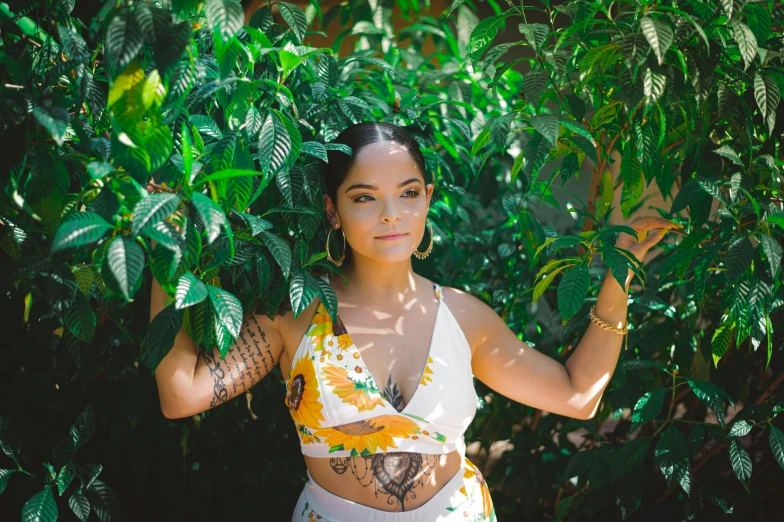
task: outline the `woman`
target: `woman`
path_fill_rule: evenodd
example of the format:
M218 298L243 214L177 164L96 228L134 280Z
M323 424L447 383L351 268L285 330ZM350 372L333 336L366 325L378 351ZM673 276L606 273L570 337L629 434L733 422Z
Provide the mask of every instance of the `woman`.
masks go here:
M470 294L433 283L412 271L411 255L428 256L433 242L423 251L417 250L425 232L434 184L427 183L424 160L417 143L402 129L389 123L352 124L334 141L350 146L353 156L331 149L325 169L325 210L334 232L341 231L342 254L336 259L327 251L349 282L343 286L322 275L338 297L339 311L333 321L318 297L296 318L285 309L272 320L262 313L248 319L223 362L217 347L202 356L183 330L155 373L164 414L170 418L186 417L210 409L249 389L277 363L287 380L286 402L298 433L309 476L291 520L356 521L495 521L492 501L481 473L465 456L464 432L475 415L476 401L472 375L508 398L549 412L585 420L593 417L619 357L623 336L610 328L625 325L627 293L632 274L628 272L625 289L608 273L595 306L596 324L591 325L564 366L518 339L491 307ZM616 245L632 252L640 260L675 224L659 218L642 218L628 224L639 233L658 229L642 241L622 233ZM165 296L157 281L153 285L151 317L162 309ZM603 321L612 326L608 329L596 325Z

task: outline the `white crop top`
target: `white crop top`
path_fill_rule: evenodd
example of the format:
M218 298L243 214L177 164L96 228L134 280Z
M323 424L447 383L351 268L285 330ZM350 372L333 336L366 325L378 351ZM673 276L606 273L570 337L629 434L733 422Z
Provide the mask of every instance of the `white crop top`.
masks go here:
M470 346L462 330L443 298L441 286L434 283L434 291L439 301L429 352L416 391L402 411L398 411L385 396L369 372L338 314L334 323L321 301L294 356L287 382L287 394L285 400L296 426L303 454L316 457L333 457L367 455L386 452L408 452L442 454L457 450L465 456L464 433L476 414L477 398L473 382Z

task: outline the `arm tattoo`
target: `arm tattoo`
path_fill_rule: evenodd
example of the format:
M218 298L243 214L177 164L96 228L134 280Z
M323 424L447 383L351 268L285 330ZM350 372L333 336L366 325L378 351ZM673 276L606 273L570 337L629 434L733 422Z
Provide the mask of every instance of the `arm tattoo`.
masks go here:
M247 391L274 367L275 361L265 334L254 315L244 321L238 338L226 354L225 358L220 358L220 351L216 348L212 350L202 352L206 363L213 378L214 385L213 390L214 395L210 403L210 407L214 407L243 392ZM226 377L230 378L231 382L226 382Z
M375 495L388 495L387 504L399 503L401 511L405 511L405 501L416 498L415 487L420 486L424 489L425 479L431 475L436 466L440 464L443 455L436 455L402 452L392 452L365 456L330 458L330 465L335 472L341 475L350 469L352 474L360 483L364 487L373 486Z

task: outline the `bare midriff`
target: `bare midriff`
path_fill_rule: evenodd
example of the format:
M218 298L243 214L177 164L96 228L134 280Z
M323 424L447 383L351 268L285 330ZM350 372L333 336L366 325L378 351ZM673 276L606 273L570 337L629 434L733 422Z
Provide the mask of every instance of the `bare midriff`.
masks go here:
M435 495L461 468L462 456L456 451L445 454L433 454L398 452L379 453L368 456L340 457L315 457L305 456L306 465L313 480L324 489L335 495L359 504L384 511L409 511L423 505Z

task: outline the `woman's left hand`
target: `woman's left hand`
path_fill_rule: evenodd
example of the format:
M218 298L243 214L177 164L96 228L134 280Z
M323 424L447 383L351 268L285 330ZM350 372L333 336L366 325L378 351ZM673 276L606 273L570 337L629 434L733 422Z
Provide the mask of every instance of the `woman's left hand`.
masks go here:
M682 225L654 216L637 217L624 225L632 228L637 232L638 238L626 233L621 232L616 243L616 247L627 250L632 253L641 263L648 250L655 246L664 236L668 231L682 228Z

